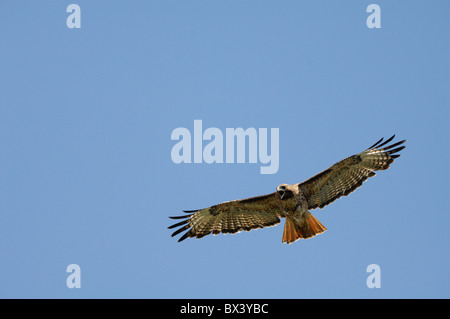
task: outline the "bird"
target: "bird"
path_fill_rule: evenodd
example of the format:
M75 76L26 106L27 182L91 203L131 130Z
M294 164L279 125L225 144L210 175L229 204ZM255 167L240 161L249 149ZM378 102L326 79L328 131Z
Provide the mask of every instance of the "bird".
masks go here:
M336 163L327 169L301 183L295 184L280 184L274 193L243 199L228 201L202 209L183 211L186 215L170 217L181 221L168 227L170 229L179 228L172 233L172 237L186 231L178 240L179 243L187 238L201 238L210 234L216 235L220 233L227 234L234 234L238 232L278 225L281 218L286 218L282 238L282 243L290 244L298 240L311 238L328 230L310 211L317 208L321 209L343 196L347 196L363 184L368 178L376 175L375 171L388 169L395 159L400 157L399 151L405 148L403 144L407 140L402 140L393 144L387 145L396 137L394 135L383 142L384 137L362 152L348 157Z

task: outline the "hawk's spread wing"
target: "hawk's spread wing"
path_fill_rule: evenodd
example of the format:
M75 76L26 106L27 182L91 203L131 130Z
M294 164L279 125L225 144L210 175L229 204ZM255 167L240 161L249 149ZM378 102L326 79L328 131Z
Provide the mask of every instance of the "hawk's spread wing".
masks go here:
M308 202L309 209L322 208L344 195L348 195L361 185L367 178L375 175L374 171L387 169L394 160L401 155L395 154L406 147L404 146L397 147L406 141L404 140L388 146L384 146L393 140L394 136L382 143L383 138L363 152L349 157L335 164L328 169L301 183L299 183L299 187L305 196Z
M182 219L184 220L169 227L170 228L181 227L171 235L174 236L185 230L189 230L178 240L181 241L189 237L195 237L200 238L211 233L215 234L224 233L234 233L244 230L249 231L256 228L261 228L275 225L280 223L279 215L280 217L279 197L276 193L245 199L226 202L203 209L191 211L184 211L190 215L171 217L169 218L176 219Z

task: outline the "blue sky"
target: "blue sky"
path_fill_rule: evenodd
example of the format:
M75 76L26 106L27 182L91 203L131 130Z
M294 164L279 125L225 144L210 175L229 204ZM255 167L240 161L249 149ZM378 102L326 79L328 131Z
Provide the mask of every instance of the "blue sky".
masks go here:
M366 25L368 1L134 1L127 3L104 1L76 1L81 9L81 29L69 29L66 25L68 1L2 1L0 11L0 298L450 298L449 213L448 192L450 72L449 1L376 1L381 9L381 29L369 29ZM345 157L363 150L380 138L396 133L399 139L407 139L407 147L390 169L379 173L352 194L313 214L329 229L324 234L289 245L281 244L283 225L231 235L210 236L178 242L170 236L168 216L178 215L184 210L203 208L220 202L270 193L281 183L299 183ZM280 164L277 174L260 175L260 164L176 164L171 160L172 130L182 126L192 131L196 118L207 128L279 128ZM368 289L366 267L372 263L381 266L381 288ZM81 289L66 287L68 264L78 264L81 269Z

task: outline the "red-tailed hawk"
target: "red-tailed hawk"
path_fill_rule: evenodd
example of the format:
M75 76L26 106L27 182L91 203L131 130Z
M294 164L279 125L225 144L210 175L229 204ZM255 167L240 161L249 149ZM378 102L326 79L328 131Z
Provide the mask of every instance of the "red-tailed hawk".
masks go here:
M405 140L386 146L396 135L383 142L383 138L363 152L344 159L311 178L301 183L292 185L284 184L279 185L274 193L245 199L230 201L199 210L183 211L189 215L169 217L173 219L183 219L182 221L167 228L181 227L172 234L172 237L186 230L179 241L192 237L200 238L209 234L229 233L233 234L243 230L247 231L276 225L280 223L280 218L286 218L283 234L282 242L290 244L301 238L307 239L325 231L327 229L308 211L317 208L322 208L339 198L348 195L361 185L367 178L375 175L375 171L388 169L394 160L400 156L399 151L406 147L401 145Z

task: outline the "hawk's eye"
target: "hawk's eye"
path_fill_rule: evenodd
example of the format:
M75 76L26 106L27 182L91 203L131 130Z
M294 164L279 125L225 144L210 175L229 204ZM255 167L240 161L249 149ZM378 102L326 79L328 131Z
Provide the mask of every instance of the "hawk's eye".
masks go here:
M277 188L277 191L280 197L280 199L283 199L283 197L285 194L285 186L281 186Z

